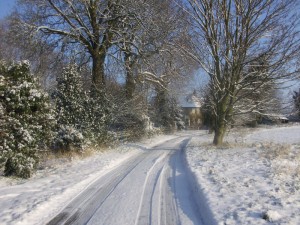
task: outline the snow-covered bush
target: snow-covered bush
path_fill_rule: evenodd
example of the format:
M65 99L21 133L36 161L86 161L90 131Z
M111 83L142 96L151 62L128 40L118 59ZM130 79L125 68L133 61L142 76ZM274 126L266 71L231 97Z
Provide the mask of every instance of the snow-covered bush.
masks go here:
M2 99L3 97L6 84L6 81L4 77L1 74L0 72L0 99L1 99L0 104L0 168L2 168L6 160L5 161L4 152L4 141L7 134L5 131L5 127L7 126L7 122L6 120L7 116L5 114L5 110L4 105ZM1 67L0 69L0 71L2 71ZM1 66L1 63L0 65Z
M83 125L85 114L85 110L83 105L87 98L85 91L84 93L81 77L77 71L76 66L71 65L64 68L62 72L61 76L57 77L57 86L56 90L53 95L55 99L56 103L57 120L59 124L72 126L76 129L81 130Z
M139 139L147 134L147 130L151 130L153 126L152 122L147 114L148 112L148 104L145 100L146 98L142 92L136 93L130 99L126 94L126 89L123 88L122 85L108 84L109 88L108 89L109 105L111 112L111 121L109 124L109 130L116 132L119 140L126 141L131 141Z
M107 124L110 119L109 102L106 97L105 92L99 91L88 92L84 90L81 76L78 71L76 65L69 65L63 69L61 76L57 78L57 89L53 94L56 104L57 121L60 126L58 129L58 133L56 146L63 148L60 150L71 150L70 146L76 147L82 149L83 140L76 138L81 135L90 142L104 142L107 137ZM74 143L70 142L74 141Z
M111 104L106 93L102 90L93 90L88 96L90 97L85 101L84 106L85 112L84 123L85 129L84 133L91 141L97 144L105 144L111 140L109 133L109 125L112 120L112 109Z
M162 127L168 131L172 131L177 129L180 130L185 128L182 111L176 100L176 99L171 96L164 90L160 91L159 90L155 98L154 107L154 115L152 115L152 118L155 122L157 126L161 126Z
M69 151L73 149L81 150L84 139L82 133L85 127L85 115L84 102L86 101L87 97L86 93L84 92L81 78L77 70L75 65L69 65L63 69L61 76L57 77L57 87L53 95L56 105L56 118L58 123L56 136L54 144L56 150Z
M70 150L74 149L82 151L82 149L84 142L84 138L81 132L80 132L73 127L69 126L61 125L59 128L55 141L56 147L61 150L72 151Z
M25 61L9 65L0 62L0 106L1 133L0 148L0 162L5 166L4 175L14 175L26 178L30 177L31 173L38 163L38 149L45 146L52 137L52 130L54 122L53 112L50 105L48 95L39 88L29 69L30 65L27 61Z
M181 108L177 102L174 98L170 98L169 101L169 105L171 117L175 126L176 129L179 130L185 129L185 125L183 113Z

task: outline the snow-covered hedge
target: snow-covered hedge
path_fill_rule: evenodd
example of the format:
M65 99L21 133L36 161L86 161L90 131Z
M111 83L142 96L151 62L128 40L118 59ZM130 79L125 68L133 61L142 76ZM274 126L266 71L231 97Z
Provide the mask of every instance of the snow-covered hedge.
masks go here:
M54 123L54 119L53 112L50 105L48 95L40 89L29 70L30 66L27 61L11 64L10 66L0 61L0 136L0 159L1 167L5 167L4 171L5 175L13 175L26 178L31 176L32 171L36 166L38 162L38 149L46 144L51 139L52 130Z

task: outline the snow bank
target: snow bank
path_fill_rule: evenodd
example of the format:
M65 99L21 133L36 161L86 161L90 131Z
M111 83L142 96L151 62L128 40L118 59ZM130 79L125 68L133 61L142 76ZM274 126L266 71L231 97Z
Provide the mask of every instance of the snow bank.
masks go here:
M208 199L207 190L202 186L200 182L197 182L198 178L196 174L194 173L192 168L187 166L187 170L186 170L189 182L192 184L193 194L194 197L196 197L196 201L199 212L201 212L201 217L203 224L208 225L216 225L217 223L214 213L212 211L212 207ZM188 161L185 161L187 165L188 165ZM187 157L185 154L185 159L187 159Z
M295 127L288 127L273 129L258 130L251 134L235 133L231 133L228 139L234 141L231 147L221 149L208 144L208 140L212 140L212 136L202 132L202 134L192 138L186 150L186 155L188 164L198 183L198 187L201 191L199 198L203 199L203 192L218 224L269 224L270 221L276 224L299 224L300 218L300 133L300 126Z

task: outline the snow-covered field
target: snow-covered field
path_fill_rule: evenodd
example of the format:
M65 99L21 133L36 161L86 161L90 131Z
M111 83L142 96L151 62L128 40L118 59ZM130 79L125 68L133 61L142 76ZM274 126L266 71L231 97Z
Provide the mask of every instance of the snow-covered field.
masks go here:
M29 180L16 179L0 177L0 224L43 224L60 212L60 210L70 202L98 178L107 173L130 158L165 141L179 136L191 138L185 154L193 184L197 193L199 206L203 216L213 217L211 221L215 221L219 224L291 224L295 225L300 224L300 125L287 127L243 130L230 132L227 138L228 144L221 148L217 148L211 145L212 136L205 131L190 131L180 132L174 135L156 137L141 143L125 144L113 150L97 153L89 158L68 160L58 159L48 162Z
M230 132L228 138L228 147L218 148L211 146L210 143L212 136L203 131L199 135L192 138L186 151L187 160L193 176L197 181L197 188L203 204L208 204L211 209L218 224L256 224L291 224L295 225L300 224L300 125L296 126L267 129L257 129L254 131L248 131Z

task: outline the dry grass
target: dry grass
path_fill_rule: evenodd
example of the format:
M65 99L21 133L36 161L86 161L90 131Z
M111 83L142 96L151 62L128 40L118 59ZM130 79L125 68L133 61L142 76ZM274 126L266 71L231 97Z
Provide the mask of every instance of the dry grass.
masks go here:
M218 148L222 149L226 149L241 148L248 148L252 146L248 143L240 142L224 142L222 145L218 146Z
M300 190L300 150L299 146L293 146L287 144L283 145L271 143L265 143L261 145L261 150L260 156L270 161L272 175L273 175L275 179L284 181L282 184L282 189L289 193L294 192Z
M262 143L261 142L260 147L262 150L260 156L270 160L279 159L287 159L290 155L292 152L292 146L288 144L282 144L266 143Z
M43 169L50 166L51 167L55 166L56 162L57 163L71 162L75 160L79 160L90 157L96 154L96 153L103 152L107 150L107 148L91 147L87 147L82 151L58 151L54 152L49 150L50 151L44 151L40 154L40 158L39 169Z

